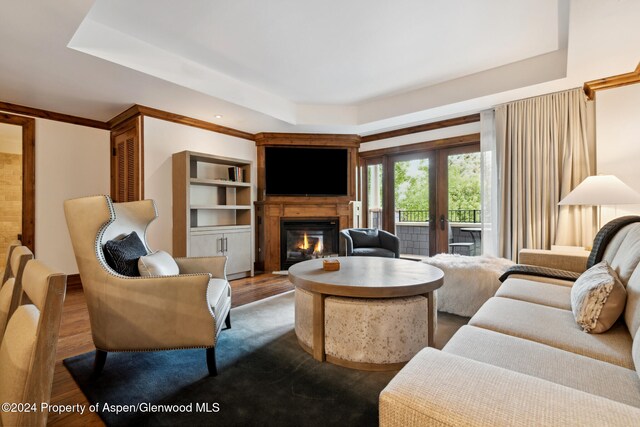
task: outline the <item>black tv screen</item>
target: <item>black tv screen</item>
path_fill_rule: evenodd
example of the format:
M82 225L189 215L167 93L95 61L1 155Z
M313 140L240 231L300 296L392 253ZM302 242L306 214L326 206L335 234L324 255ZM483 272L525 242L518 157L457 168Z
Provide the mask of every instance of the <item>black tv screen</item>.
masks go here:
M265 147L266 195L311 196L343 196L348 194L348 149L326 148L274 147Z

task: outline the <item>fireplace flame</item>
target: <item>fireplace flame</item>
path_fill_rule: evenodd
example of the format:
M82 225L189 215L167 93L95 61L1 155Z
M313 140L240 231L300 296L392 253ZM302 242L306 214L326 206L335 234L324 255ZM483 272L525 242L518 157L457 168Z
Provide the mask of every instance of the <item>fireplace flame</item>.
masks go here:
M314 248L314 253L316 253L321 254L323 250L322 242L320 241L318 241Z
M301 248L299 249L303 249L305 250L309 248L309 244L308 239L306 232L305 231L303 241L303 245L299 247Z

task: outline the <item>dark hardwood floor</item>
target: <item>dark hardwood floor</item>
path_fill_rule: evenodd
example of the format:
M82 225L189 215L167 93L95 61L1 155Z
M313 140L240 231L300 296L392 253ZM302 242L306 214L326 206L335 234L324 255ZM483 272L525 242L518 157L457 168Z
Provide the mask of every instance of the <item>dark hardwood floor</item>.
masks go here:
M94 350L89 321L87 308L82 288L73 288L68 291L65 300L56 357L56 364L53 382L51 401L51 405L69 405L80 404L88 407L89 403L71 376L62 363L63 359ZM251 278L239 279L231 282L232 290L232 308L291 290L293 286L286 275L261 274ZM48 425L59 426L92 426L104 425L98 415L86 411L82 415L78 413L58 414L49 414Z

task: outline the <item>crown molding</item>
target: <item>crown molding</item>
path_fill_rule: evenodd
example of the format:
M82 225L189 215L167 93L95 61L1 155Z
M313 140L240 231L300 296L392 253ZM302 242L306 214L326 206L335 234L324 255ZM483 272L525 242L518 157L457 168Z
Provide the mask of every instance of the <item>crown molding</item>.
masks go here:
M387 155L402 154L407 153L445 148L449 148L467 145L480 142L480 133L463 135L422 142L379 149L359 152L359 157L365 159L379 157Z
M34 117L57 121L78 125L101 129L108 130L111 129L107 123L96 120L70 115L50 111L36 108L19 105L0 101L0 111Z
M480 114L472 114L464 116L438 121L389 131L363 136L362 137L362 143L364 143L401 136L427 131L448 127L471 123L480 121Z
M640 62L635 70L631 72L589 81L584 83L583 89L588 99L593 100L598 90L609 89L633 84L640 83Z
M256 146L271 145L285 145L298 146L302 145L309 146L313 145L318 146L334 146L358 148L360 146L361 136L353 134L330 134L308 133L268 133L262 132L255 135L255 140Z
M216 124L206 121L161 110L136 104L108 121L110 128L113 128L135 116L140 115L159 119L207 130L232 136L253 141L254 139L254 134Z

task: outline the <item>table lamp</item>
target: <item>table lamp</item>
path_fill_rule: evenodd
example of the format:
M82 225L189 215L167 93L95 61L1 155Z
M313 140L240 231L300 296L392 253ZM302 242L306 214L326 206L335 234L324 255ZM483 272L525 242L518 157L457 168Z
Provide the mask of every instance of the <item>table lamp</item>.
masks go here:
M588 177L583 181L564 198L557 205L573 205L594 206L598 206L598 216L597 218L598 230L601 226L601 206L606 205L635 204L640 204L640 194L613 175L599 175Z

